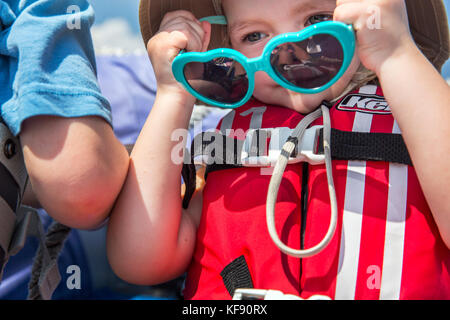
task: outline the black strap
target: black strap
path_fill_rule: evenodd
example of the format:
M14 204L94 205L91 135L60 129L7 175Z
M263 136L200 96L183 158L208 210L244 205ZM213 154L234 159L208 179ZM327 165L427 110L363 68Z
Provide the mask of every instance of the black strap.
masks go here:
M196 186L196 170L195 166L193 162L193 156L189 152L189 150L185 149L185 160L183 164L182 171L182 175L185 185L185 192L182 203L183 209L187 209L190 201L192 197L195 192Z
M223 280L225 286L227 290L231 297L233 297L235 290L241 288L253 288L253 282L251 278L250 272L244 256L240 256L227 265L220 274Z
M413 165L405 144L400 134L376 133L372 133L350 132L331 129L331 151L332 159L337 160L354 160L377 161L383 161L409 165ZM320 129L318 149L318 154L323 154L323 130Z
M0 198L3 198L8 205L12 211L16 212L20 202L21 197L20 188L11 174L7 168L0 162Z
M195 156L206 154L217 160L215 164L240 164L241 154L244 142L245 141L226 136L219 132L203 132L195 137L191 145L192 159L193 160ZM258 148L251 148L256 152L258 152Z
M218 157L217 153L221 153L223 161L219 161L218 165L236 163L240 160L240 156L242 149L243 141L228 137L225 136L217 132L203 132L197 135L192 142L191 147L191 152L185 148L185 156L182 171L182 176L186 187L185 196L184 194L182 205L184 209L187 209L190 201L195 191L196 185L196 169L194 163L194 157L197 155L208 154L214 157ZM205 172L205 180L207 179L208 169Z
M0 284L1 282L1 278L3 273L3 269L7 262L5 258L6 258L6 254L2 247L0 245Z
M401 164L412 165L412 162L405 144L400 134L377 133L365 133L341 131L336 129L331 129L331 155L333 160L351 160L374 161L381 161L392 162ZM227 169L243 167L239 163L243 140L239 140L234 145L240 145L240 149L230 158L230 152L224 154L227 156L222 159L216 155L212 155L218 163L208 164L206 170L205 177L210 172ZM317 154L323 154L323 129L320 129ZM203 151L212 145L217 149L217 139L214 141L203 141ZM254 155L262 154L259 150L255 150L252 146L251 151ZM238 140L232 138L226 137L225 141L231 144L230 140ZM288 138L297 145L298 143L297 138ZM291 156L295 156L298 152L296 148ZM201 150L197 149L195 154L201 154ZM234 162L229 160L233 158ZM199 134L198 138L201 138Z
M238 168L242 167L241 164L241 157L244 141L242 140L226 136L219 132L203 132L195 137L192 143L191 150L193 150L192 157L192 161L195 156L204 154L209 155L217 161L215 163L207 164L205 172L205 180L206 180L209 172L220 170ZM249 151L249 156L259 156L266 153L266 148L267 132L263 129L258 129L254 131L255 137ZM221 154L217 154L218 150Z
M331 129L331 156L333 160L383 161L409 165L413 165L405 144L400 134L378 133L365 133L341 131L336 129ZM186 193L182 204L186 209L195 190L195 167L193 164L194 157L200 155L208 155L217 162L208 164L205 171L205 181L210 172L229 169L239 168L243 167L240 162L244 141L222 135L220 132L203 132L195 137L191 147L190 164L183 167L183 178L186 183ZM263 129L258 129L253 133L257 136L251 140L254 142L249 151L251 155L258 156L266 153L266 148L267 132ZM319 132L319 137L317 154L323 154L323 129ZM288 138L297 145L298 143L297 138ZM296 147L292 156L295 156L298 152Z

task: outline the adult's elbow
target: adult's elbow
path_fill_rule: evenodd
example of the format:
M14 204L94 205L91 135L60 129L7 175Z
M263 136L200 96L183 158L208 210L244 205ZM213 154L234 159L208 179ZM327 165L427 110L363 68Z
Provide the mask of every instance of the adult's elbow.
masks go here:
M61 198L54 202L54 210L50 209L50 203L49 205L50 215L54 216L59 222L78 229L94 229L100 226L107 218L117 196L120 190L120 186L118 181L112 181L103 177L93 176L82 183L69 187Z
M107 217L121 189L127 173L129 160L128 154L124 146L116 139L110 126L103 120L95 117L77 118L70 118L46 117L41 116L28 119L24 122L21 138L25 162L32 186L39 202L52 218L70 227L82 229L92 229L102 223Z
M38 199L44 209L55 219L61 223L77 229L93 229L99 226L107 218L116 198L120 191L123 181L123 176L112 173L102 172L102 170L97 168L92 168L77 177L73 177L73 172L60 172L55 180L47 179L44 185L38 186L32 189L37 190ZM41 180L35 177L34 181Z

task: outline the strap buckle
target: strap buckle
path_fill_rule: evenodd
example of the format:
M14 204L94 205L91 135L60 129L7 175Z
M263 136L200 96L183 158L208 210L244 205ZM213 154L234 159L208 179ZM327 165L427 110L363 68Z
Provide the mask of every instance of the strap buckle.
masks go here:
M241 162L243 166L248 167L274 166L279 158L284 144L289 138L294 130L286 127L279 128L263 129L250 129L245 138L241 155ZM288 164L292 164L302 162L307 162L312 165L325 164L325 155L316 153L318 143L319 143L320 130L323 129L323 125L317 125L310 128L306 129L301 141L297 143L296 152L289 157ZM268 152L266 152L266 142L270 136L270 142L268 148Z
M284 294L282 291L276 290L254 289L248 288L241 288L235 290L232 300L249 300L253 299L260 300L331 300L331 298L327 296L323 295L314 295L308 298L309 299L304 299L298 296L290 294Z

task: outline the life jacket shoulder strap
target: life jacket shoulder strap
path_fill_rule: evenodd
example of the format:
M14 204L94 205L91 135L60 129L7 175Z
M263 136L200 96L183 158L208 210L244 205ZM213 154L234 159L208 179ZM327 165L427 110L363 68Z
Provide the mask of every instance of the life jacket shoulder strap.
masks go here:
M46 235L38 213L35 209L21 205L22 199L28 180L28 176L25 165L19 139L13 136L6 125L0 120L0 282L2 278L3 269L11 256L15 255L23 248L28 237L33 236L39 239L40 245L33 263L31 279L29 285L29 299L51 299L53 293L61 279L57 264L57 260L65 241L71 229L56 222L49 227Z
M0 120L0 280L2 275L2 270L10 254L9 251L11 240L16 226L17 220L16 213L20 205L21 201L27 182L27 175L21 150L19 140L13 136L6 125Z
M382 161L408 165L413 165L408 151L401 134L383 133L350 132L331 129L331 155L333 160L354 160L377 161ZM323 155L323 143L319 143L318 146L318 153ZM320 130L319 140L323 142L323 130Z

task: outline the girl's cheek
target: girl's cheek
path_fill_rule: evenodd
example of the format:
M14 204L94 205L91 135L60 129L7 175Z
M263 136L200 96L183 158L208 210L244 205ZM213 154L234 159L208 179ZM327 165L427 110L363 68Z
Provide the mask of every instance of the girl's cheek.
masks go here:
M279 85L266 73L261 71L259 71L255 73L255 92L269 90L271 86L275 86Z
M266 42L263 41L257 44L253 44L243 43L239 41L231 41L231 48L241 53L248 58L255 58L261 56L263 52L264 48Z
M358 55L357 49L356 48L355 54L352 61L347 70L341 78L341 81L343 81L347 82L347 85L349 83L359 68L361 62ZM339 80L338 83L340 82Z

